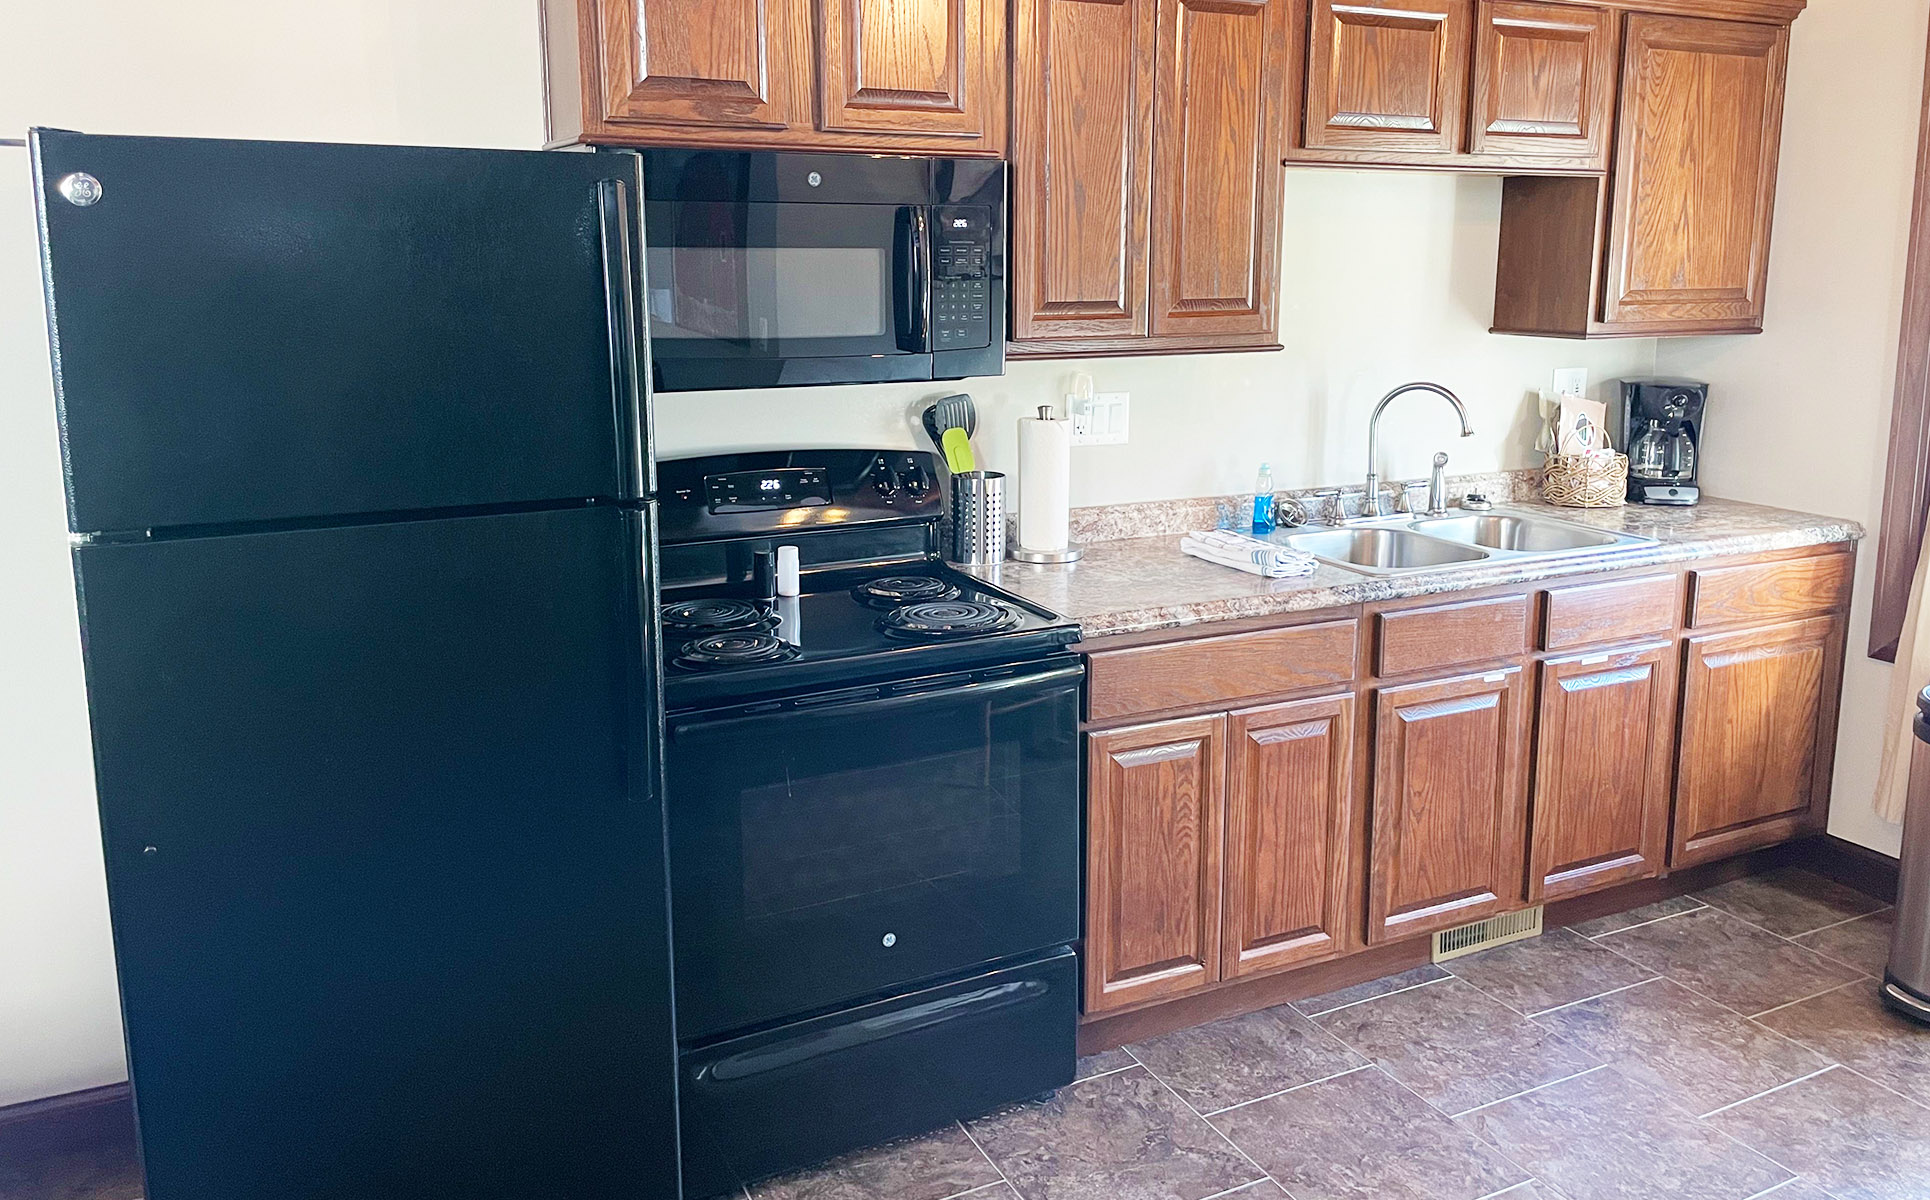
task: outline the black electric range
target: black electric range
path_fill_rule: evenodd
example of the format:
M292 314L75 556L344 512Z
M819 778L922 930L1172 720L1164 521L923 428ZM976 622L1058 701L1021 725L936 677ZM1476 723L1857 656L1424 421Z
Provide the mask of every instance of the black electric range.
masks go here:
M1075 625L942 563L937 554L942 485L931 454L853 450L746 454L661 462L661 633L665 663L665 761L686 1191L700 1196L1019 1100L1070 1082L1074 1058L1081 861L1078 722L1084 678ZM796 596L779 587L778 549L793 548L800 565Z
M1079 636L1076 626L938 562L920 557L860 566L809 566L802 571L800 595L765 598L749 595L745 584L709 582L665 588L661 613L666 663L666 703L673 710L763 697L826 685L904 682L903 677L1029 660L1062 650Z

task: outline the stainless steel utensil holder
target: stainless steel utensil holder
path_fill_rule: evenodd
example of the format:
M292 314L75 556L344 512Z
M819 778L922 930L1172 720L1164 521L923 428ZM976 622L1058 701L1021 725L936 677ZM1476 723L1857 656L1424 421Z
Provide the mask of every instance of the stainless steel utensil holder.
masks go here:
M951 525L948 560L961 565L976 566L997 564L1005 558L1007 537L1003 472L971 471L952 476L949 513Z

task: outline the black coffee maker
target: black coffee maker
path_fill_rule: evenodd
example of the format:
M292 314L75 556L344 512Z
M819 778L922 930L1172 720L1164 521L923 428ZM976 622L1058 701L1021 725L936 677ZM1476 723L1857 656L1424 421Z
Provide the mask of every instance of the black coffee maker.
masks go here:
M1680 379L1648 378L1621 380L1619 398L1621 446L1629 459L1628 498L1631 502L1655 505L1693 505L1699 501L1697 478L1708 384Z

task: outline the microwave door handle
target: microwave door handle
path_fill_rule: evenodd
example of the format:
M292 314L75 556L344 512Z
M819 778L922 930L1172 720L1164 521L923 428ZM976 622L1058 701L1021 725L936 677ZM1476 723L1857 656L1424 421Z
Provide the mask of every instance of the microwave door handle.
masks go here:
M919 331L922 351L932 351L932 304L933 284L930 209L922 206L914 209L914 221L917 234L917 252L914 257L914 294L919 310Z
M908 206L898 209L897 230L896 276L898 321L897 340L900 351L925 353L930 351L931 298L929 209L922 206Z

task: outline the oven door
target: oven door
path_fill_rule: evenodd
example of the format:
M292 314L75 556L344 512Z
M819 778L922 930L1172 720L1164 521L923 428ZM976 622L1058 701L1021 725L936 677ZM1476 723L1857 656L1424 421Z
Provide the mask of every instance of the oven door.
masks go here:
M1059 661L792 698L761 712L743 710L670 719L666 754L679 1038L687 1045L731 1031L877 996L1076 939L1079 913L1080 817L1077 717L1083 666Z
M929 342L930 251L929 208L885 204L770 202L703 198L649 201L645 206L647 290L654 383L657 391L930 379L934 374Z

